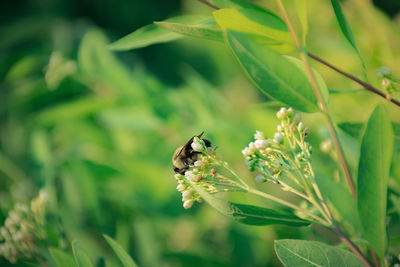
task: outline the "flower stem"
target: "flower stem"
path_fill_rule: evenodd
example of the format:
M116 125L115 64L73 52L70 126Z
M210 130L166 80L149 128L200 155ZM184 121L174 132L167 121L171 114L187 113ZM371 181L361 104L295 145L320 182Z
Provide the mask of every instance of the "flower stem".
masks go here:
M368 260L362 253L360 250L350 239L342 230L339 226L339 225L336 224L334 228L332 230L340 237L341 241L347 245L350 249L366 266L371 267L373 266Z
M320 110L324 115L328 123L330 132L332 136L334 143L340 159L341 164L347 180L347 182L351 190L354 199L356 199L356 193L355 189L348 166L344 157L343 150L338 138L337 139L337 134L333 125L333 122L329 114L327 107L324 102L322 98L321 93L317 84L313 73L310 66L306 53L302 50L299 42L293 28L291 24L284 6L281 0L277 0L278 5L282 13L285 22L292 36L295 46L299 49L300 57L304 63L308 75L316 96L318 100Z

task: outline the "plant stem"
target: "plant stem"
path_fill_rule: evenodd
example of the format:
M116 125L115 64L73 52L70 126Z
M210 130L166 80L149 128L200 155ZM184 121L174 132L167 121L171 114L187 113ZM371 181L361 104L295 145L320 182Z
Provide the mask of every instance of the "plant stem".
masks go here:
M309 63L307 59L306 54L300 49L301 47L293 28L291 24L285 9L281 0L277 0L278 4L283 16L283 18L292 36L295 46L299 49L300 57L304 63L307 72L311 83L315 93L318 100L319 106L326 119L328 123L330 132L332 136L334 143L340 159L341 164L345 174L347 181L352 193L354 199L356 199L356 194L355 189L348 166L346 162L342 148L333 125L333 122L330 116L327 108L323 100L319 89Z
M309 52L308 51L308 56L330 68L335 71L352 80L360 85L367 90L384 98L388 100L398 106L400 106L400 101L396 100L392 98L388 99L386 94L385 94L376 88L371 85L344 71L336 67L317 56Z
M263 192L253 188L249 187L248 190L248 192L262 197L273 201L303 213L309 216L314 219L320 223L325 226L327 226L330 224L329 223L321 218L322 217L317 216L309 211L301 208L291 203L286 201L279 198Z
M340 238L342 242L346 244L350 249L366 266L371 267L373 266L368 260L362 253L358 247L352 242L337 224L336 224L333 230Z
M200 2L214 9L218 10L220 8L216 6L205 0L197 0Z

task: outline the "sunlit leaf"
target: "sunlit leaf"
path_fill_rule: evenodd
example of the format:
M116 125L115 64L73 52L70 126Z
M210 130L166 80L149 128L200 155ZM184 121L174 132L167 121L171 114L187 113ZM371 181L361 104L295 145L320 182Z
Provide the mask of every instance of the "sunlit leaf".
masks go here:
M156 24L163 27L168 30L187 36L192 37L209 40L218 41L222 42L224 40L222 32L216 25L213 19L207 25L206 23L195 25L190 25L182 23L172 22L162 21L164 22L154 22Z
M167 29L156 24L150 24L139 29L110 44L109 49L121 51L142 48L151 45L159 43L163 43L173 41L181 38L182 35ZM210 18L206 16L192 15L186 15L168 19L163 22L168 23L175 23L189 26L198 24L203 21L206 21Z
M107 242L111 247L114 251L122 263L124 267L137 267L137 265L125 250L114 240L110 237L106 235L103 235Z
M383 258L387 243L386 232L386 215L387 189L388 177L392 158L394 138L391 122L387 114L382 106L378 105L373 112L368 121L366 129L362 139L358 172L358 209L365 239L367 240L379 256Z
M305 75L304 70L300 69L292 60L280 55L269 49L253 41L251 38L244 34L231 31L227 31L227 40L234 54L251 81L253 82L256 87L269 96L301 111L308 112L314 112L318 111L318 101L308 77Z
M365 265L352 253L346 250L339 248L327 245L323 243L312 241L298 240L284 239L275 241L275 250L280 261L286 266L290 267L294 266L299 267L314 267L318 266L323 267L335 267L339 266L356 267L361 267Z
M269 47L282 52L293 50L292 39L286 26L282 19L272 13L262 12L249 9L222 9L212 12L217 22L224 31L228 30L252 34L263 37L274 42L265 43ZM261 38L259 42L263 42Z

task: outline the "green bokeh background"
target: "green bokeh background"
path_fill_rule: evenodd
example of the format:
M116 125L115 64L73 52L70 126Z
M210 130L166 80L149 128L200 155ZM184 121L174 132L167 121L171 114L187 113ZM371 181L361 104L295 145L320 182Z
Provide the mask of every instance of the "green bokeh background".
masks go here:
M52 202L49 208L54 215L49 221L50 245L70 251L70 241L78 238L96 266L118 266L118 262L102 237L103 232L116 239L141 266L281 266L273 250L273 240L287 238L318 240L333 244L339 243L333 234L317 227L297 228L281 226L257 227L241 225L224 217L205 204L197 204L189 210L183 210L180 193L176 191L170 159L175 148L202 131L218 148L218 153L251 182L253 174L248 173L243 163L240 151L247 145L256 129L264 131L269 136L273 135L277 122L274 114L280 106L257 91L246 79L224 44L188 39L132 51L115 53L107 49L106 45L144 25L180 14L210 13L210 9L194 0L110 1L67 1L33 0L29 1L9 1L2 4L0 27L0 221L4 221L8 212L17 202L29 202L41 188L46 188ZM399 78L400 46L400 19L392 5L388 10L391 19L367 1L347 0L343 4L367 67L368 81L380 88L380 83L375 74L377 67L386 66ZM329 1L311 0L309 6L310 32L308 40L311 51L359 77L363 77L360 62L340 32ZM400 122L399 109L366 91L356 93L332 95L329 106L337 123L346 122L365 122L376 103L383 101L393 121ZM330 158L319 151L319 143L330 136L320 115L303 114L304 121L311 129L310 141L314 148L314 168L330 177L336 168ZM360 89L359 87L322 66L314 64L326 80L329 88L336 90ZM343 140L352 171L357 169L359 141L343 134ZM236 193L229 197L237 201L268 206L274 205ZM258 187L291 200L296 200L269 184ZM8 262L0 257L0 266L7 266ZM389 230L398 238L398 229ZM274 3L263 3L274 10Z

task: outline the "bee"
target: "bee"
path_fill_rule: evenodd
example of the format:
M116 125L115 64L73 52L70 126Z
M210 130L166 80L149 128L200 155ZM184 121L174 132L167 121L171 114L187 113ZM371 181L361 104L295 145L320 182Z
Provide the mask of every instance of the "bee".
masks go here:
M198 157L201 153L202 152L194 151L192 147L193 140L195 136L193 136L184 146L180 147L177 148L173 155L172 160L173 168L175 172L175 173L184 174L187 169L192 166L193 166L194 162L198 160ZM209 140L201 138L204 132L203 132L196 137L200 138L205 143L206 147L211 147L211 143Z

